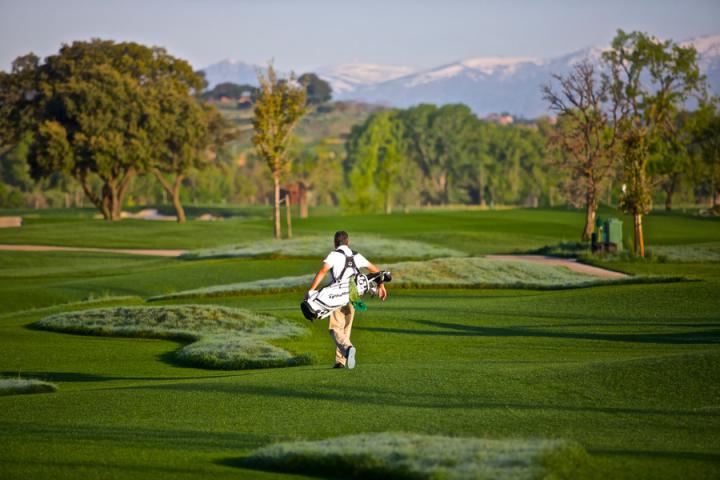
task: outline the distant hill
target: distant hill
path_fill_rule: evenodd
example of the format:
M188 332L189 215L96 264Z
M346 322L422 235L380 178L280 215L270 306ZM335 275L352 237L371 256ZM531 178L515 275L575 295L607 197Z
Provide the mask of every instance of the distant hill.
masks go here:
M506 111L518 116L533 118L548 113L540 91L541 86L549 81L553 73L563 74L569 71L573 64L584 58L598 59L604 48L590 47L564 55L545 59L533 58L482 57L466 59L419 72L407 67L367 64L348 64L320 68L314 71L332 85L335 99L368 102L400 107L405 107L421 103L465 103L480 115ZM698 51L701 70L708 78L712 91L720 96L720 35L697 37L682 44L694 44ZM206 74L211 86L222 81L233 81L237 83L256 83L255 67L239 62L224 61L205 68ZM252 73L252 77L247 76L248 71Z
M234 60L222 60L203 69L210 90L218 84L227 83L257 85L257 72L258 66Z

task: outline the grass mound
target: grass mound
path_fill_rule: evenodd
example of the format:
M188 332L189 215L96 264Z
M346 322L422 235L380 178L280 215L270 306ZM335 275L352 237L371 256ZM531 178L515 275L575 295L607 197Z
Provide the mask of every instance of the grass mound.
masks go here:
M600 253L592 254L589 243L575 242L560 242L560 243L531 250L527 253L563 257L576 257L587 263L594 263L597 259L609 262L631 262L636 261L666 263L664 262L685 263L720 262L720 244L714 243L678 245L652 245L648 247L644 258L636 256L632 251L626 249L620 252L612 253Z
M579 444L561 440L494 440L394 433L381 433L342 437L321 441L302 441L276 444L257 450L244 460L244 466L258 469L299 473L326 474L357 478L391 478L414 479L436 478L451 479L500 479L577 478L577 471L586 463L587 454Z
M402 262L392 266L393 274L399 279L398 283L408 286L476 287L540 288L563 288L608 283L605 279L601 280L597 277L571 270L565 266L490 259L479 257L469 258L448 258L419 262Z
M172 354L175 361L187 365L212 369L237 369L278 367L312 363L308 355L295 356L283 349L267 343L268 340L301 336L306 332L305 328L294 323L244 310L215 306L181 305L157 307L116 307L65 313L47 317L34 324L36 328L61 332L107 336L138 337L171 339L190 343Z
M259 241L243 244L228 245L220 247L198 250L186 253L181 257L188 259L227 258L246 257L318 257L323 258L332 248L332 238L328 236L321 236L316 235L285 240L275 240ZM360 235L352 239L351 248L372 259L377 258L432 258L458 256L463 256L465 253L452 249L439 247L418 241L386 238L374 236Z
M639 283L669 281L675 281L679 278L669 278L638 276L621 279L602 278L574 271L560 265L535 264L528 262L498 260L481 257L470 257L458 258L453 257L422 261L403 262L382 266L393 273L393 281L390 287L425 288L505 288L528 289L556 289L573 288L622 283ZM237 296L258 293L269 293L307 288L315 275L311 274L220 285L184 291L149 298L150 301L185 298Z
M55 384L35 379L18 378L4 378L0 377L0 396L24 394L47 393L53 392L57 390L57 386Z
M708 262L720 262L720 245L715 244L711 245L683 245L661 246L653 246L648 249L650 256L655 258L661 262L695 263Z

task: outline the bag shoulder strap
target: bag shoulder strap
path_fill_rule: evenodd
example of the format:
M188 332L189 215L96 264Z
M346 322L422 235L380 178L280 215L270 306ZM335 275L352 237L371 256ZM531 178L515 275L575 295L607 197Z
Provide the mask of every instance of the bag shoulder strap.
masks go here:
M342 281L344 275L348 268L351 268L356 275L359 271L355 264L354 257L357 253L351 250L351 255L347 255L340 247L334 251L341 253L345 256L345 264L343 268L338 277L334 281Z

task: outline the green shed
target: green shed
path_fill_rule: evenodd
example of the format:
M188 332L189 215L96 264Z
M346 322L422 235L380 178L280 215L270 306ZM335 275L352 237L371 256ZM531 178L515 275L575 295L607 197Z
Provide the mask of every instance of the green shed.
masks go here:
M605 221L603 235L603 240L606 245L611 244L615 244L618 251L623 250L622 239L622 220L615 218L610 218Z

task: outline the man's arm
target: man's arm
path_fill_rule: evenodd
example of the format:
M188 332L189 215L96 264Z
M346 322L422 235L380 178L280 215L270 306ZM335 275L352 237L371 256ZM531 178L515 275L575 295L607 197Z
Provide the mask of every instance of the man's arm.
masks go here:
M378 288L378 294L380 298L380 299L384 301L387 297L387 292L384 283L381 283ZM370 262L368 261L367 269L372 273L375 273L380 271L380 269Z
M330 264L324 262L323 265L316 275L310 287L310 291L316 290L319 285L322 281L327 273L332 267Z

